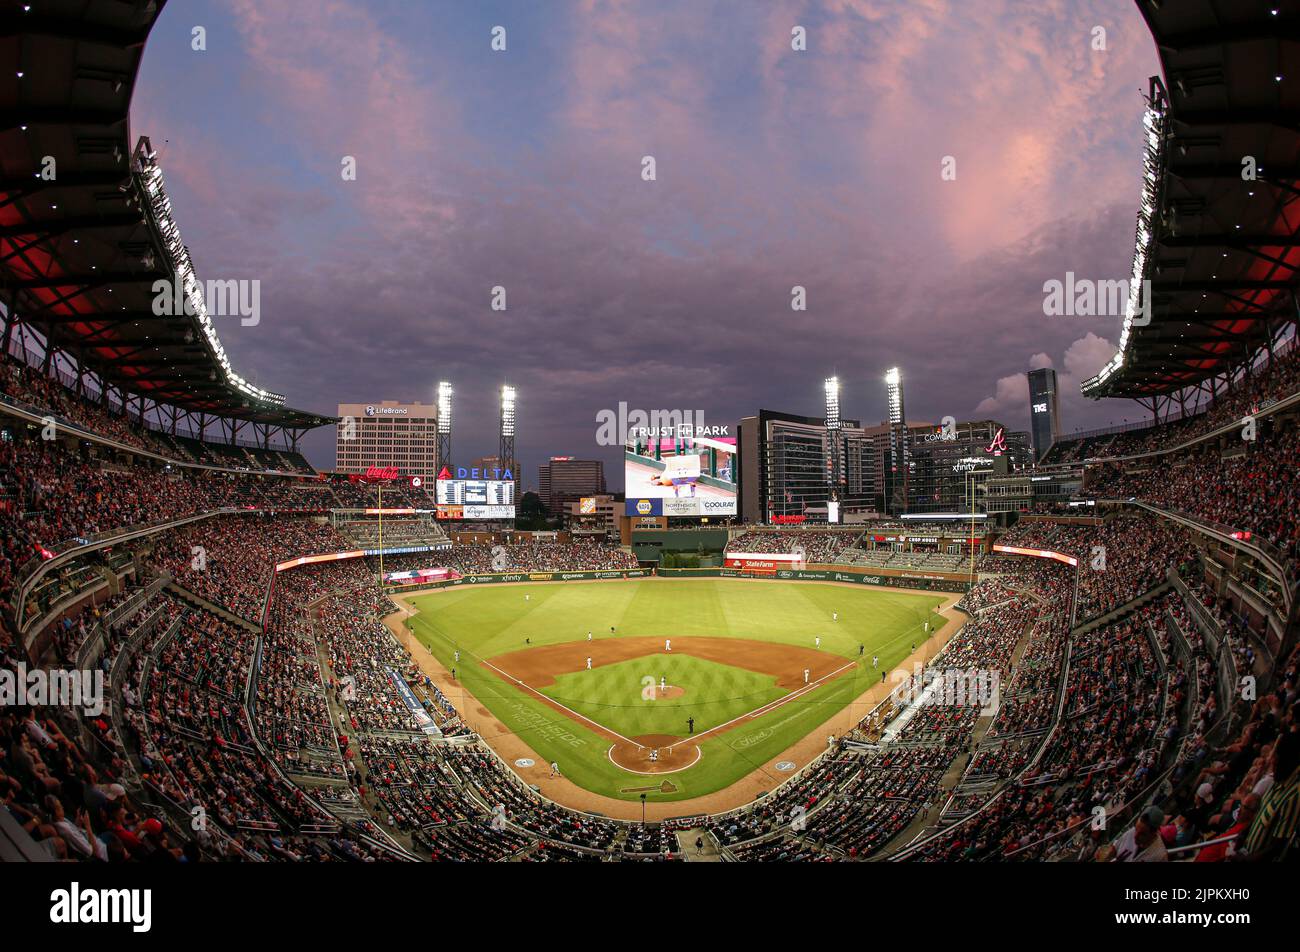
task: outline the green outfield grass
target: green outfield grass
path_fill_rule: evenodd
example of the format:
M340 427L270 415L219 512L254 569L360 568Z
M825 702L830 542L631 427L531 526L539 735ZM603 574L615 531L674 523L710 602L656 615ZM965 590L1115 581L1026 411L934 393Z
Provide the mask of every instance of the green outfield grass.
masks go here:
M650 734L688 736L687 717L694 717L698 731L720 725L784 696L788 692L776 686L774 677L678 653L674 655L655 655L651 668L646 659L626 661L558 676L554 684L540 689L542 693L602 725L629 738ZM685 686L686 694L679 698L659 699L644 697L645 678L653 687L661 676L671 686Z
M557 761L568 779L593 792L632 801L640 795L623 789L645 785L647 777L619 769L607 758L610 740L481 664L483 660L535 646L594 640L632 636L686 638L694 635L738 638L813 648L813 638L821 636L821 649L856 663L855 669L758 718L703 740L698 764L667 776L677 789L672 793L651 793L652 800L677 800L704 795L729 785L819 727L909 654L912 644L924 640L923 623L934 629L943 619L933 611L947 596L907 593L880 587L731 579L646 579L610 582L464 586L416 597L407 626L483 705L547 761ZM646 665L630 661L557 676L542 692L600 725L628 737L647 734L685 735L685 717L695 715L698 725L723 723L784 695L772 677L682 654L656 658L653 674L686 687L682 698L642 702L632 686L639 685ZM879 655L879 667L871 669L872 655Z

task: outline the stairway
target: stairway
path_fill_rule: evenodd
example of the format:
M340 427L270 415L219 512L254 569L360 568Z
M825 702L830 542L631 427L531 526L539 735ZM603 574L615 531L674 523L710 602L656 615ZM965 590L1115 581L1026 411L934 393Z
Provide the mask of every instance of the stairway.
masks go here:
M702 828L692 828L694 829L677 831L676 836L681 853L688 862L721 862L722 858L716 840ZM703 850L701 854L696 854L696 839L703 839Z

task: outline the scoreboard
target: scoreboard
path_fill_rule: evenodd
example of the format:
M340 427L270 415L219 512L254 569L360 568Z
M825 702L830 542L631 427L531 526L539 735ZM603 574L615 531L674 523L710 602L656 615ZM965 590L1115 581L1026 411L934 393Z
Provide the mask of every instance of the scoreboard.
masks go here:
M436 483L436 501L439 505L513 507L515 503L515 485L513 481L500 480L439 479Z

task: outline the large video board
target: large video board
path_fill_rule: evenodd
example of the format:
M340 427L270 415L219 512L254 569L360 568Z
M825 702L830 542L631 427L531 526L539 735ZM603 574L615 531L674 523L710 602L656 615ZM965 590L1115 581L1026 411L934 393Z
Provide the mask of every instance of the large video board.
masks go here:
M484 506L514 506L515 486L513 481L498 480L440 479L436 483L436 502L441 505Z
M656 433L647 437L631 434L625 446L625 471L626 514L633 516L660 516L693 518L736 515L737 511L736 440L722 427L708 427L710 435L700 435L689 427L679 427L668 435Z

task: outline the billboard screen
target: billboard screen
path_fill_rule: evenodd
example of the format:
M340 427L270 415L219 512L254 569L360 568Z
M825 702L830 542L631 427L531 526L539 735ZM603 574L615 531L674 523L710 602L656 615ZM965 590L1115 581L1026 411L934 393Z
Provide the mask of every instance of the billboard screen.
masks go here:
M450 479L438 479L436 483L436 503L441 505L488 506L514 506L515 485L513 481L498 480Z
M727 427L707 427L709 435L699 435L698 428L682 427L670 435L630 436L625 446L625 471L626 515L644 517L652 515L692 518L735 515L737 511L737 448L735 438L727 434Z
M468 504L464 505L440 504L436 507L436 518L442 520L507 520L516 518L516 508L512 505L486 505Z

